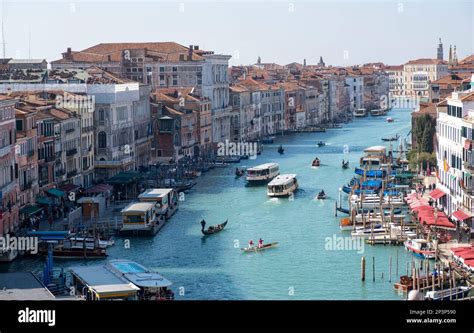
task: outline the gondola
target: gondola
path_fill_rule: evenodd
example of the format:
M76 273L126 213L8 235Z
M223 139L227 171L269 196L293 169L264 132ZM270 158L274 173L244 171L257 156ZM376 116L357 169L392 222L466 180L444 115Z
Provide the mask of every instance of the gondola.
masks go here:
M216 226L211 226L206 229L205 228L206 223L205 220L202 220L201 223L202 228L201 231L205 236L214 234L219 232L223 230L228 222L228 220L227 219L224 223L215 225Z
M244 171L238 168L236 168L235 173L236 178L238 178L244 175Z
M326 143L322 141L320 141L317 143L318 147L322 147L326 145Z
M400 136L398 134L394 137L388 138L383 138L380 140L388 142L394 141L397 141L398 140Z
M349 167L349 161L343 161L342 166L343 169L348 169Z
M281 154L285 153L284 152L284 148L280 145L278 149L278 153Z
M313 161L312 163L312 167L318 167L320 166L320 162L319 158L316 157Z
M277 242L273 242L271 243L265 244L260 247L256 246L241 248L241 250L245 253L253 252L257 252L265 250L272 248L277 247L279 243Z

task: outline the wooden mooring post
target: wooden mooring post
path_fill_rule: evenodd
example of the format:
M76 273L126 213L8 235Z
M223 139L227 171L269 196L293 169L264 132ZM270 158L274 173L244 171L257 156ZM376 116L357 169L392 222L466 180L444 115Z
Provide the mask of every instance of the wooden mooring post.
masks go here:
M366 276L366 261L365 257L362 257L361 260L361 281L363 281L364 283Z

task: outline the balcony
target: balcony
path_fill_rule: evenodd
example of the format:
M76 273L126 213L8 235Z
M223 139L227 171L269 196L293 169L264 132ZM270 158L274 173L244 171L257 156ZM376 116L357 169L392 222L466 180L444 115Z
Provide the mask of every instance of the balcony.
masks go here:
M6 155L12 151L12 146L8 145L2 148L0 148L0 157L2 157Z
M20 185L20 190L23 191L27 190L32 188L33 182L34 181L29 181L25 183Z
M98 168L115 167L119 167L127 165L133 163L133 158L131 157L124 157L118 160L96 160L95 163L95 167Z
M78 174L77 170L73 170L69 172L68 172L66 176L68 178L70 178L76 176Z
M66 151L66 156L69 156L77 154L77 148L72 148L74 149L70 149Z
M464 160L463 163L464 169L471 174L474 174L474 161L468 160Z

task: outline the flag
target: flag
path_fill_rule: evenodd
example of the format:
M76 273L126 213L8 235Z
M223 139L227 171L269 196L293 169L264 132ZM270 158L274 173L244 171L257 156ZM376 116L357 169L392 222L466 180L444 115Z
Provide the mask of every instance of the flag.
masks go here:
M445 173L446 172L448 172L450 167L449 166L449 165L446 159L444 159L443 163Z

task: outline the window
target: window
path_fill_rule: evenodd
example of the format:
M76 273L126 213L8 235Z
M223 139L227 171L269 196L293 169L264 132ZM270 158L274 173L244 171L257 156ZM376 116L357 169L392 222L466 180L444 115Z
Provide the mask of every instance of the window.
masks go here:
M99 121L105 121L105 113L104 109L99 109Z
M107 140L106 133L102 131L98 133L98 147L101 148L106 148L107 146Z

